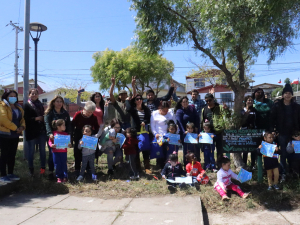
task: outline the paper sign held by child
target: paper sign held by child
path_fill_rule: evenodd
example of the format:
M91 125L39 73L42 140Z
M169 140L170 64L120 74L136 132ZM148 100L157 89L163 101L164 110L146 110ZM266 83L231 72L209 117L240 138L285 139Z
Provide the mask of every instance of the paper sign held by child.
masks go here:
M294 149L295 153L300 153L300 141L292 141L293 146L294 144Z
M175 177L175 180L166 179L168 182L173 183L181 183L192 184L192 177Z
M70 135L55 135L54 138L54 144L55 144L57 149L64 148L68 148L68 146L70 143Z
M201 133L201 135L199 139L199 143L213 144L213 138L210 136L214 134L210 133Z
M97 144L98 142L98 138L93 137L84 135L83 136L82 140L83 144L81 146L85 148L92 149L92 150L96 150Z
M176 145L180 145L179 141L180 139L180 135L178 134L173 134L169 133L168 136L169 140L170 138L169 144Z
M116 137L118 140L117 145L118 143L121 147L123 145L126 139L126 138L123 134L119 133L117 133Z
M275 151L276 145L272 144L270 144L266 142L263 141L262 144L262 149L261 147L260 152L264 155L268 157L273 157L273 155Z
M194 133L187 133L184 139L185 144L186 143L190 143L197 144L198 142L197 140L198 134Z
M252 172L249 172L245 170L242 168L239 173L238 176L238 180L242 183L246 182L252 179Z

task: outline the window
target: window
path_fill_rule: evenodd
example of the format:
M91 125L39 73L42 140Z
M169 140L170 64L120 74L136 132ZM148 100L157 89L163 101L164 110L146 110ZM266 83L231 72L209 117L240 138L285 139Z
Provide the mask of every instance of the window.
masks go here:
M194 84L195 88L201 88L205 87L205 79L203 78L196 78L198 79L194 79Z
M226 103L227 102L233 101L232 100L232 93L220 93L220 95L221 101Z
M43 106L44 105L48 104L47 103L47 99L42 99Z

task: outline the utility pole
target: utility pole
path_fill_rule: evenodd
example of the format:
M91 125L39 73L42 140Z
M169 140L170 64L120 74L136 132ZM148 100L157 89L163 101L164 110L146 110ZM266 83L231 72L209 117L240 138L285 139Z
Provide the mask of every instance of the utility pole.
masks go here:
M18 94L18 57L19 59L18 52L18 33L23 31L23 28L16 25L16 23L12 23L12 21L9 21L11 22L7 25L9 25L13 26L16 32L16 36L15 51L15 65L14 63L15 71L14 87L15 88L13 89L17 91Z

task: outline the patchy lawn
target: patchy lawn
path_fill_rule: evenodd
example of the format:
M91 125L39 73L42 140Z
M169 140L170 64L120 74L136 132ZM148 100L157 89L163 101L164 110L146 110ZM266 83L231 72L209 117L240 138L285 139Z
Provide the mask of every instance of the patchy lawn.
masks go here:
M153 173L151 176L144 173L140 173L140 180L136 181L129 181L128 175L129 167L127 163L122 167L117 167L114 175L110 177L107 174L106 154L101 156L96 170L99 181L96 183L91 180L90 175L86 174L84 182L78 183L75 176L73 165L74 161L73 154L73 150L69 148L68 156L69 178L69 182L65 184L58 184L54 181L47 180L47 175L43 176L39 176L39 154L35 153L35 178L30 178L28 169L27 162L23 160L23 150L20 148L17 153L15 173L21 177L21 180L15 184L18 193L42 194L64 194L68 193L72 195L96 197L107 199L112 198L141 197L147 197L165 195L170 195L165 180L162 180L160 175L159 170L155 169L155 160L151 160L151 165ZM281 184L282 190L278 191L267 191L267 181L265 175L263 184L258 184L256 171L254 171L253 180L244 184L240 185L243 191L253 193L246 199L240 198L237 194L229 192L230 200L226 202L222 202L218 193L212 188L216 180L216 174L208 172L211 181L207 186L201 186L200 192L192 187L185 190L178 190L173 196L184 196L189 195L196 196L200 196L204 207L208 212L213 212L234 213L249 210L260 210L265 209L288 210L299 207L300 193L300 180L289 180L283 184ZM179 155L180 160L182 160L182 153L180 150ZM158 177L158 181L153 177Z

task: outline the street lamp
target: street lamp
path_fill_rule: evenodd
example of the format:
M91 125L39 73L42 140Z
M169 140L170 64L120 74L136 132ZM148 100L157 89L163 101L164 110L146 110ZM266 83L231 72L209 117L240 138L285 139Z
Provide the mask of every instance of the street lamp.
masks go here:
M30 33L31 36L34 42L35 46L35 88L37 88L37 45L40 38L42 32L47 30L47 27L44 25L40 23L34 22L32 23L30 23L30 32L31 31L37 32L36 37L34 38L31 33L31 32Z

